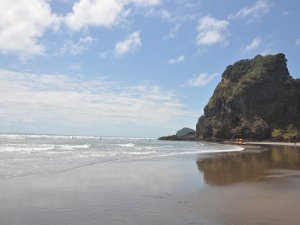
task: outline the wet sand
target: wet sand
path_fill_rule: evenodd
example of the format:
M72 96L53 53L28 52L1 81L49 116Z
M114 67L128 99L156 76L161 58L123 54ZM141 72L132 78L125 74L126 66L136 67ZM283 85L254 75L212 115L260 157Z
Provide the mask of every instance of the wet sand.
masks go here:
M252 147L243 152L169 157L152 159L103 163L71 170L62 173L16 178L0 181L0 224L11 225L44 225L48 224L71 225L117 225L122 224L135 225L166 225L205 224L209 225L228 224L281 224L298 225L300 220L300 148L274 146L263 148Z
M272 146L270 145L275 146L300 146L300 142L276 142L262 141L258 142L248 141L243 144L250 145L265 145Z

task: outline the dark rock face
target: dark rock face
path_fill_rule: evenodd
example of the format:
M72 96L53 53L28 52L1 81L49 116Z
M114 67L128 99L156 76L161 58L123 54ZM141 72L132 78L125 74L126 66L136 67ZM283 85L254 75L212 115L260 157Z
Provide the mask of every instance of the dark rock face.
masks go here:
M172 135L170 136L166 136L158 138L158 140L176 141L195 141L196 139L195 133L194 132L183 136Z
M293 124L299 131L300 125L300 80L292 78L289 74L286 64L287 61L284 54L281 53L276 55L258 56L250 60L241 60L227 67L222 75L222 79L216 88L213 95L204 110L204 115L200 117L196 127L197 132L196 135L198 139L211 140L220 140L241 137L246 139L261 140L270 139L272 130L277 129L285 130L289 124Z

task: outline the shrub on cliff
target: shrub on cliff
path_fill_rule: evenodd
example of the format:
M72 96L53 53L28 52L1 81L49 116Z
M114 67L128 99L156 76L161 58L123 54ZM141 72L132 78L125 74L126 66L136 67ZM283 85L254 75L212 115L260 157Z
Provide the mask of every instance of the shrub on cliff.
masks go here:
M299 140L298 131L294 125L292 124L290 124L287 128L285 133L284 134L284 140L289 141L296 141L298 138Z

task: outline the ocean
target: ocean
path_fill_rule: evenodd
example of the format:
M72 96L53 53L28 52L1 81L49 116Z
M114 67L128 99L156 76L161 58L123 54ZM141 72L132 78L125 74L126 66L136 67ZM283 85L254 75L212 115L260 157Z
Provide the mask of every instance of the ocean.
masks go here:
M299 148L292 146L254 146L242 151L242 147L202 142L187 142L159 141L152 138L109 137L6 134L0 134L0 225L31 225L52 224L75 225L138 225L177 225L204 224L208 225L251 224L298 225L300 220L299 211L300 193Z
M197 154L223 152L238 151L244 150L241 147L211 143L195 142L186 142L160 141L154 138L115 137L77 136L50 135L18 134L0 134L0 179L5 179L15 177L20 177L32 175L40 175L56 173L94 164L115 161L144 159L148 159L158 157L172 157L178 155Z

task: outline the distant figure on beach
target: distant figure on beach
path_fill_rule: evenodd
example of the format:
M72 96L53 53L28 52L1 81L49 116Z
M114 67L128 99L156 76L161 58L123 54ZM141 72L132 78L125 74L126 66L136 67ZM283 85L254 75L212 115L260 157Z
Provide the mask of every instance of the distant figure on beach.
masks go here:
M239 138L238 143L239 144L244 144L244 140L241 138Z
M101 141L102 139L100 136L99 140Z
M241 145L244 144L244 139L240 138L236 138L234 143L237 144Z

